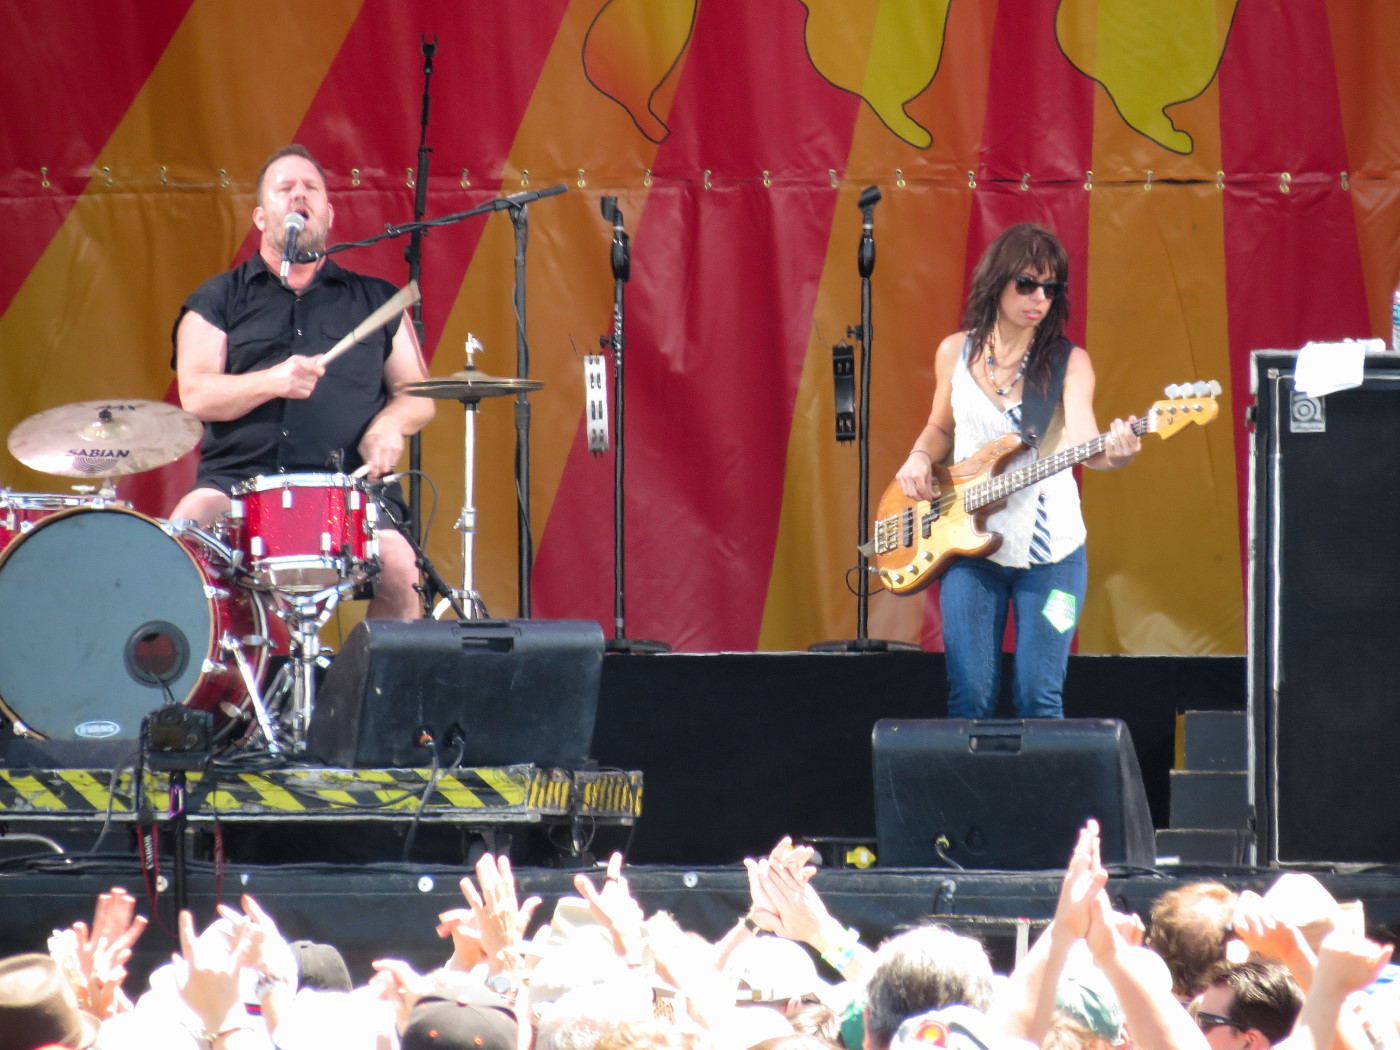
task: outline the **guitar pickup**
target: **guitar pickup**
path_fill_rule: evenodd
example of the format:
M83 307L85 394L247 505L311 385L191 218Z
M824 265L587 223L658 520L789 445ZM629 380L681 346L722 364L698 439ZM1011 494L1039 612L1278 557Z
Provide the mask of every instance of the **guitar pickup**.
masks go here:
M921 526L921 537L926 540L931 537L933 525L938 521L940 516L939 511L938 501L934 500L930 505L929 511L922 516L920 520Z
M913 546L914 540L914 512L913 508L906 508L900 513L901 525L901 535L903 546L908 547Z

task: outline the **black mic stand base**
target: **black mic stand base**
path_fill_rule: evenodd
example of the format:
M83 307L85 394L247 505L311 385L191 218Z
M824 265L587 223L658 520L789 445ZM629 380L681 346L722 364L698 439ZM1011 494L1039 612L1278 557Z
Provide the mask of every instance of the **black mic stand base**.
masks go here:
M671 645L662 641L625 638L617 638L605 639L604 648L606 653L662 654L673 651Z
M890 652L920 652L924 651L920 645L903 641L866 638L824 641L809 645L807 651L814 653L834 652L865 653Z

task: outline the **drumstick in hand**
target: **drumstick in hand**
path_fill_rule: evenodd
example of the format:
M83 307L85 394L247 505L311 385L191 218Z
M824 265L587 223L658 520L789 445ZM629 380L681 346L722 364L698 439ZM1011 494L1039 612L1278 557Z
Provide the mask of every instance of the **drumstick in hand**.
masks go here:
M407 285L359 324L321 357L321 365L326 365L359 341L386 325L394 316L410 306L421 300L417 281L410 281Z

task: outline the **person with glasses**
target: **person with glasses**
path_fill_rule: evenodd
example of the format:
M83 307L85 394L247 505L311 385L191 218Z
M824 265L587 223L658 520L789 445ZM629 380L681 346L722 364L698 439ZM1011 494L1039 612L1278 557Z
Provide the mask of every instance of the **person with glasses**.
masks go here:
M1288 970L1280 964L1262 961L1249 961L1244 963L1219 965L1208 974L1206 988L1190 1008L1196 1022L1213 1050L1262 1050L1279 1042L1291 1033L1302 1006L1302 993Z
M932 467L949 459L963 461L1003 435L1018 433L1030 447L1007 458L1003 470L1012 471L1063 449L1095 440L1100 434L1093 407L1095 375L1088 353L1064 336L1069 310L1067 253L1058 238L1043 226L1026 222L1004 230L983 253L972 274L962 329L942 340L935 355L935 385L930 416L895 478L908 500L935 500L937 494ZM985 558L959 557L940 579L940 606L949 685L949 716L957 718L991 718L1000 689L1001 652L1008 608L1014 609L1016 642L1013 700L1018 717L1062 717L1062 687L1072 638L1079 619L1087 584L1086 535L1073 471L1063 470L1015 492L987 516L984 527L1004 537L999 547ZM1141 448L1130 418L1112 421L1102 451L1083 464L1096 470L1116 470L1129 464Z

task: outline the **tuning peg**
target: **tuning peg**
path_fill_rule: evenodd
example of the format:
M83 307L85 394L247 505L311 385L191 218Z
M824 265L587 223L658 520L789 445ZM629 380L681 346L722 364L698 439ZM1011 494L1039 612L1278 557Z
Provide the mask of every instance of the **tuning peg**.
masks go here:
M1192 385L1193 394L1197 397L1206 397L1212 395L1211 383L1215 381L1198 381Z
M1208 385L1210 394L1213 398L1222 394L1222 386L1217 380L1209 380Z
M1182 388L1176 384L1171 384L1164 388L1164 395L1169 399L1176 399L1182 396L1181 392Z

